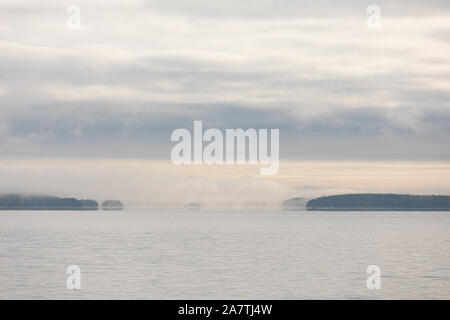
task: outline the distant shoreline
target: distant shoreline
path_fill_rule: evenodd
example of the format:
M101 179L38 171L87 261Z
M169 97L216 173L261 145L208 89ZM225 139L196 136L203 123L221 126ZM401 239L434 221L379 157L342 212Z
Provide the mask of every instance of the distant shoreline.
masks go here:
M387 211L396 211L401 212L401 211L405 212L410 211L410 212L431 211L450 211L450 208L310 208L312 209L306 208L307 211Z
M29 207L25 207L19 208L21 207L8 208L4 207L0 207L0 211L99 211L99 209L84 209L65 207L39 207L33 208Z
M4 211L8 210L27 211L25 210L48 211L99 211L100 207L96 200L87 199L65 198L60 198L55 196L37 195L6 194L5 194L0 196L0 210ZM102 203L102 210L121 210L125 207L122 202L117 200L107 200Z
M308 211L450 211L450 196L440 195L420 195L398 194L346 194L342 195L326 196L307 201L306 207Z
M345 194L341 195L324 196L309 200L305 198L299 197L290 199L283 202L283 210L331 211L450 211L450 196L444 195L420 195L398 194Z

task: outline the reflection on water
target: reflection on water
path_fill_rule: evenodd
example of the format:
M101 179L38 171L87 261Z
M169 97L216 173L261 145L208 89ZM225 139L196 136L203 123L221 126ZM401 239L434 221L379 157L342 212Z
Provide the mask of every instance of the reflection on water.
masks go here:
M381 298L385 299L450 298L450 212L208 212L155 213L140 211L108 212L0 211L0 299L44 298L57 299L101 298L113 299L306 299ZM81 269L81 290L67 290L66 285L66 267L77 264ZM366 269L370 264L381 267L381 290L368 290L366 286Z

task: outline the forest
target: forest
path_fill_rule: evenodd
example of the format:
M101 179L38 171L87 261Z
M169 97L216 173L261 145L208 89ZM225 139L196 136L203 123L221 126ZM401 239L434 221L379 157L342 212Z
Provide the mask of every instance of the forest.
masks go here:
M398 194L346 194L342 195L325 196L307 201L307 210L343 210L347 211L358 210L381 210L390 211L394 210L399 211L450 211L450 196L440 195L420 195Z

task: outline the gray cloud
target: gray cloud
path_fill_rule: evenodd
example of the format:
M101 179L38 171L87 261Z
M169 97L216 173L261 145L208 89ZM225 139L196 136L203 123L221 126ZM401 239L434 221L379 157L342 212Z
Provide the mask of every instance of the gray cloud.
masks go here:
M176 13L202 16L259 18L316 17L329 18L335 16L348 16L364 12L368 5L373 4L355 0L341 0L338 5L333 0L304 0L300 1L292 0L269 0L247 1L232 0L221 2L198 0L177 0L173 1L155 0L146 0L147 8L153 9L157 9L165 13ZM426 7L421 0L407 1L396 1L380 0L375 3L391 14L399 15L410 14L424 14L432 12L435 13L444 10L448 10L450 6L448 2L444 0L439 0L427 1Z
M78 109L56 106L28 108L18 114L8 116L3 123L2 155L55 156L97 156L168 159L173 144L170 140L170 133L177 128L187 128L192 131L193 120L203 120L205 128L216 127L222 130L229 128L279 128L281 135L281 159L327 159L390 160L394 159L413 160L446 160L450 158L450 151L447 147L450 136L450 111L446 109L411 110L410 108L397 108L394 112L388 109L372 108L347 109L338 108L328 113L304 119L292 115L290 110L257 109L250 107L229 104L219 105L162 105L158 107L190 111L169 115L151 111L129 112L123 109L121 104L111 105L112 112L105 111L104 106L97 106L88 102L86 106L80 104Z
M126 5L114 0L103 6L81 1L83 30L69 32L65 27L65 6L48 1L41 5L31 5L24 1L2 3L0 33L0 153L4 156L34 156L51 155L168 158L171 145L169 137L172 129L192 126L192 120L203 120L206 125L223 128L281 128L281 156L290 159L364 159L449 160L446 144L449 135L450 61L446 31L450 26L448 1L379 2L383 16L383 31L376 34L365 29L366 4L356 1L341 1L338 6L333 1L223 1L133 1Z

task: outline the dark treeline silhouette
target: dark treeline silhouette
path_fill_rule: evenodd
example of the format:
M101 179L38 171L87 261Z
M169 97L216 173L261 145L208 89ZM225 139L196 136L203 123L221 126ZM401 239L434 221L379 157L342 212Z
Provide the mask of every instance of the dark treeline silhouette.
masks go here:
M419 195L397 194L347 194L343 195L326 196L313 199L307 202L307 210L377 210L381 211L383 210L390 211L388 210L421 211L450 211L450 196L434 195Z
M0 210L98 210L98 203L94 200L78 200L74 198L61 198L52 196L30 195L8 194L6 195L0 195Z

